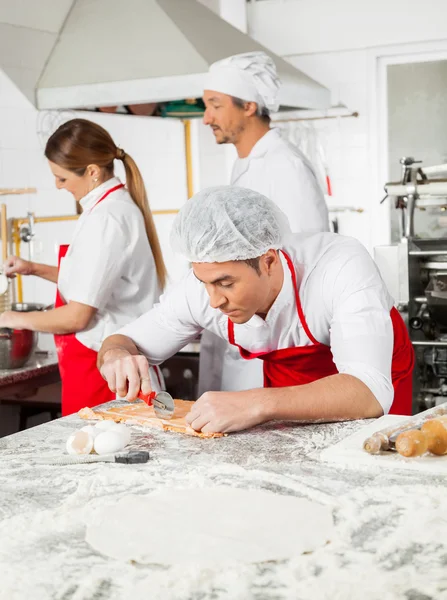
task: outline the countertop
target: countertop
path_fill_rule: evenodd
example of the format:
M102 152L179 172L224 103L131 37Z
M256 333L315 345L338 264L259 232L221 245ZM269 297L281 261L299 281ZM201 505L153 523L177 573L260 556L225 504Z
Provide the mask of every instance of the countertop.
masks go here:
M347 468L319 461L319 451L357 430L366 422L306 425L271 423L249 431L209 440L132 427L132 447L150 450L151 460L145 465L121 465L101 463L71 466L32 466L32 457L62 455L68 435L85 424L75 414L5 438L0 440L0 599L99 600L207 600L283 600L391 600L441 600L447 597L447 561L446 480L439 476L371 467ZM304 497L332 507L335 527L331 543L313 552L286 561L212 569L124 564L97 554L85 541L85 524L93 510L129 493L146 494L163 487L202 487L215 485L255 488Z
M33 354L23 367L16 369L6 369L0 370L0 387L20 382L27 381L41 375L56 372L58 371L58 362L56 352L49 352L41 354L37 353Z

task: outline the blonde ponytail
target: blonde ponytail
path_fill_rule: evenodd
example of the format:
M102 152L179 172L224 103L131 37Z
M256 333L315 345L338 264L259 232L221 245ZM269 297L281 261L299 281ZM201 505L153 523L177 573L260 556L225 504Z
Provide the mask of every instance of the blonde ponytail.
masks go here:
M149 243L154 257L158 281L162 291L166 284L167 272L153 218L150 208L144 183L140 172L134 160L126 153L121 149L117 149L117 158L123 161L126 175L126 186L133 200L142 212L145 224L146 231Z

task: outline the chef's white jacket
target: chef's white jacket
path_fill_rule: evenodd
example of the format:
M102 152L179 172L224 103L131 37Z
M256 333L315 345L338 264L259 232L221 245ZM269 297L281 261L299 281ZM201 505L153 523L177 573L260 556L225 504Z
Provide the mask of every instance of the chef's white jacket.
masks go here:
M295 267L301 302L308 327L316 340L331 347L335 364L339 372L355 376L367 385L387 414L392 403L394 394L391 377L391 368L393 348L393 330L390 314L393 303L375 264L366 250L357 240L330 233L290 234L285 238L284 249L290 256ZM220 311L209 306L209 298L204 286L191 272L160 299L160 303L140 318L121 329L119 333L130 337L148 358L151 364L157 364L168 358L205 329L228 342L227 317ZM246 324L234 324L236 342L250 352L262 352L311 344L299 321L290 272L283 256L284 283L265 320L255 315Z
M147 238L143 216L125 188L114 191L101 202L94 206L103 194L121 182L116 178L112 178L93 190L80 201L83 211L77 223L67 255L61 261L58 279L58 288L65 302L74 301L95 307L97 311L88 328L76 334L77 339L88 348L98 351L105 338L150 309L159 298L160 292L153 255Z
M319 185L312 165L302 152L282 138L278 129L270 129L253 147L248 157L235 160L231 178L232 185L251 189L263 194L275 203L287 216L292 232L321 232L329 230L328 212L323 193ZM253 360L248 363L241 359L237 351L210 334L206 333L202 337L202 350L200 360L200 374L199 389L201 393L210 390L226 390L247 389L262 386L263 378L263 361Z
M231 177L231 185L251 189L264 195L271 200L282 210L289 220L292 233L307 232L329 231L328 211L323 194L311 163L298 148L294 147L282 138L278 129L270 129L253 147L248 157L235 159Z

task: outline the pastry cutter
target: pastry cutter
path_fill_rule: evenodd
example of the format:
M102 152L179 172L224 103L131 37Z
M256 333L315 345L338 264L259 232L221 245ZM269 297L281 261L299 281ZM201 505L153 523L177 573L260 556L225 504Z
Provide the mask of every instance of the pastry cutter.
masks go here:
M174 413L175 408L174 401L172 397L168 392L164 391L158 392L159 393L153 392L149 394L144 394L141 389L137 397L145 402L149 406L153 406L156 416L161 419L171 419Z

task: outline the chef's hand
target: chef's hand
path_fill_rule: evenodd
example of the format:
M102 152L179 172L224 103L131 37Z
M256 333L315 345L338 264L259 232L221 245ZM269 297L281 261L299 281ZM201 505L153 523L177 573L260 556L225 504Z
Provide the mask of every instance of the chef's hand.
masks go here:
M145 395L149 395L152 391L149 370L149 364L145 356L139 355L132 355L126 350L117 348L106 352L100 372L103 377L107 382L110 390L116 393L121 397L131 401L135 400L141 390Z
M0 314L0 328L22 329L26 327L21 322L23 315L24 314L17 311L6 311Z
M186 421L194 430L206 433L227 433L247 429L264 422L266 419L260 403L256 401L251 390L244 392L206 392L194 403L192 408L186 417Z
M6 259L3 265L3 273L9 277L13 277L17 274L24 275L33 275L33 262L27 261L15 256L11 256Z

